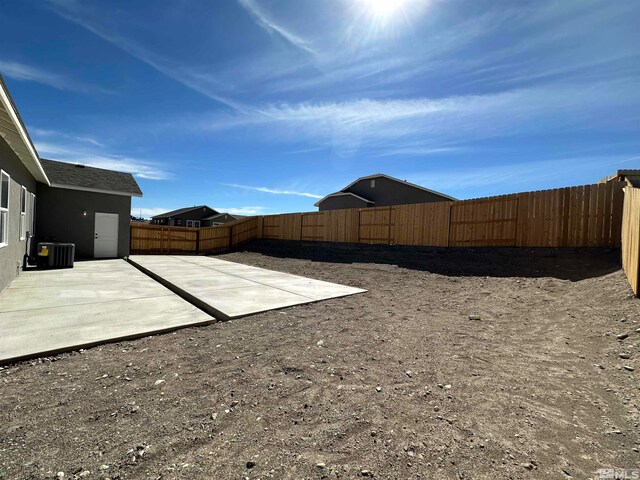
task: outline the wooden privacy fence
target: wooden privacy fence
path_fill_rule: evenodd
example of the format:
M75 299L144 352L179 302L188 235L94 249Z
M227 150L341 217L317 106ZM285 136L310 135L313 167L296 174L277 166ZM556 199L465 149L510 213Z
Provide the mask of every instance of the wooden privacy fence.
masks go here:
M261 230L262 219L257 216L231 222L221 226L198 228L175 227L140 224L131 224L131 254L203 254L224 252L255 238Z
M199 228L172 227L132 224L131 229L131 252L156 254L185 253L200 254L222 252L256 238L283 240L450 247L483 246L538 247L620 247L624 196L622 183L610 183L532 192L461 201L403 205L395 206L258 216L239 220L222 226Z
M465 246L558 247L619 247L623 204L623 184L610 183L532 192L462 201L391 206L263 216L262 237L271 239L357 243L460 247Z
M623 267L633 291L637 297L640 292L640 189L626 186L622 227L622 261Z

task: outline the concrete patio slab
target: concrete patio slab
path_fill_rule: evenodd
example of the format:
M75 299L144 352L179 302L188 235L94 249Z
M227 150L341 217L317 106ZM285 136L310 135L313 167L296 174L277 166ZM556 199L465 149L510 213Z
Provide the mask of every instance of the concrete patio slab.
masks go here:
M333 298L341 297L365 292L366 290L240 264L210 257L198 256L159 256L131 255L128 260L133 264L200 308L221 319L232 319L256 313Z
M123 260L106 260L102 261L76 262L74 269L25 271L0 293L0 364L27 358L83 348L102 343L140 337L173 330L180 328L214 322L214 318L179 297Z

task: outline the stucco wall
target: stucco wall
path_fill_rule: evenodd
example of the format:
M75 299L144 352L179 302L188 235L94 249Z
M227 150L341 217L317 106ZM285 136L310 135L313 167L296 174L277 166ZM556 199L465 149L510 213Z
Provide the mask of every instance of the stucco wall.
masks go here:
M37 242L48 241L70 242L75 244L76 259L92 259L94 254L95 212L119 214L118 236L118 257L123 257L129 255L130 239L130 220L131 198L127 196L98 193L49 187L38 183L36 227ZM83 216L84 209L88 215Z
M0 290L7 286L19 272L25 252L26 241L20 241L20 201L21 187L25 186L29 192L36 193L36 181L4 140L0 137L0 168L11 176L10 185L8 225L8 245L0 248Z
M349 191L370 200L374 201L376 207L393 205L447 201L449 200L438 195L407 185L387 179L383 177L379 177L375 179L375 187L371 187L371 179L363 180L352 186Z
M369 204L351 195L343 195L335 197L330 197L323 201L319 206L319 211L332 210L337 209L360 208L365 208L371 204Z

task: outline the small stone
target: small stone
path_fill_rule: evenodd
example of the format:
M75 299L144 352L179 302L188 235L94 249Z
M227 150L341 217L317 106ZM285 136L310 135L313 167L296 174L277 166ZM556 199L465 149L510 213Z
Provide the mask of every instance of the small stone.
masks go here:
M446 389L450 389L453 387L449 384L448 384L443 387Z
M251 469L255 467L256 465L257 464L253 461L248 461L246 464L246 468L249 469Z
M408 370L406 372L405 370L405 375L410 378L412 377L413 373L412 371Z
M622 359L630 359L630 354L626 353L620 353L619 356Z
M61 472L57 472L56 477L59 479L63 479L65 476L64 472L60 471Z
M211 418L212 420L216 420L218 415L219 414L215 412L211 414Z
M87 470L84 470L77 475L82 478L87 476L91 474L91 472Z
M436 412L440 411L440 407L439 406L435 406L434 409L435 413Z
M320 469L324 469L326 466L327 465L323 462L320 462L316 464L316 467Z
M160 379L156 381L155 380L154 386L158 386L166 382L165 381L164 379Z
M479 321L481 320L481 316L477 315L469 315L469 320L475 321Z
M629 365L624 365L623 368L628 371L632 372L634 371L634 367L633 367Z
M534 466L532 463L528 462L529 463L524 463L523 462L522 467L528 470L533 470Z
M101 471L102 470L108 470L110 468L109 465L104 464L99 467Z
M381 392L382 391L382 387L379 386L374 389L378 392Z
M319 346L321 346L325 343L324 342L323 340L319 340L316 344Z
M620 334L615 337L619 340L623 340L627 338L628 338L629 334L625 333L621 334Z
M369 470L363 469L360 472L361 476L362 476L366 477L371 476L371 472Z

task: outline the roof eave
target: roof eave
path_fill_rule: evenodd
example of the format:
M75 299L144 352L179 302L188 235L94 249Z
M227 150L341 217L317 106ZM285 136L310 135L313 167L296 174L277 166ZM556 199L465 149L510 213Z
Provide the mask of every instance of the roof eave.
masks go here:
M136 197L142 197L143 195L141 191L140 193L134 192L126 192L95 188L85 187L55 183L50 183L50 187L55 188L66 189L70 190L83 191L95 193L99 193L115 195L123 196Z
M16 154L35 179L50 186L50 182L39 160L38 154L24 125L17 109L2 76L0 74L0 100L9 116L12 123L15 127L24 146L28 152L28 156L19 155L16 151Z

